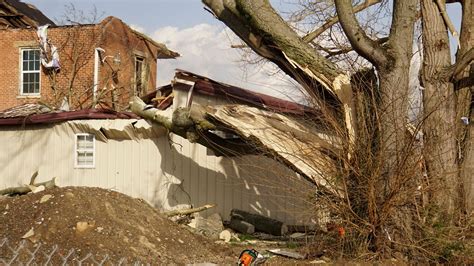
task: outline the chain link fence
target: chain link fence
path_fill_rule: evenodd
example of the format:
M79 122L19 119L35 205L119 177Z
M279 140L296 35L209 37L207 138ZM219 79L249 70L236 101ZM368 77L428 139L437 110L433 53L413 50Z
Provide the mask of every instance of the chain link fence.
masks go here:
M7 238L0 239L0 266L21 265L104 265L148 265L139 261L131 261L124 258L116 260L113 259L107 254L100 255L89 253L85 255L80 254L77 249L71 249L65 252L60 250L58 246L47 247L40 243L33 245L28 240L23 240L15 244L11 243Z

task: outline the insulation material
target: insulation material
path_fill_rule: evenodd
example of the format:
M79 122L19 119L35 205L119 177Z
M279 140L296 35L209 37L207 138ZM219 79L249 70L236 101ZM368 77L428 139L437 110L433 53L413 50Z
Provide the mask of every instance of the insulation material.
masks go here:
M45 68L58 70L59 68L60 70L59 54L56 46L52 45L49 41L47 35L49 25L48 24L43 26L38 27L37 33L38 39L40 43L41 49L41 63Z
M239 135L258 146L264 148L278 159L314 183L323 187L336 194L339 186L335 183L334 176L336 164L333 160L329 158L328 153L337 153L339 148L336 139L316 130L307 123L299 121L294 118L244 105L223 105L211 107L213 110L208 112L209 115L230 128Z

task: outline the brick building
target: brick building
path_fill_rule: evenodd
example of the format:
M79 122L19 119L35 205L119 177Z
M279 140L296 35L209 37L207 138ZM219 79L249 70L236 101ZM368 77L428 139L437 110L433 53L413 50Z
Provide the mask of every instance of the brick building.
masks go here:
M155 42L150 38L132 29L120 19L113 17L107 17L101 23L88 25L50 26L47 31L48 47L57 47L60 68L54 67L46 67L42 63L42 58L47 60L51 53L46 53L46 58L40 56L42 50L36 28L29 27L17 28L9 27L0 30L0 110L27 103L34 103L38 102L53 108L80 109L100 107L122 110L127 108L129 97L133 95L142 95L155 89L156 79L156 60L174 58L180 55L167 49L165 45Z

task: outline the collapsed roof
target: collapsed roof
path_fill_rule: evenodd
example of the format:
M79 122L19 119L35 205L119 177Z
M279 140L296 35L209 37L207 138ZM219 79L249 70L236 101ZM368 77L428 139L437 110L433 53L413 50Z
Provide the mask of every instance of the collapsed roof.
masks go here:
M337 194L338 186L334 181L335 162L330 155L339 152L338 140L332 136L313 119L318 116L318 112L306 106L225 84L187 71L177 70L173 83L158 90L159 97L154 98L150 95L143 97L149 103L133 106L136 102L132 103L132 110L141 116L162 123L164 117L169 116L168 122L175 122L175 117L180 109L175 106L172 119L168 110L172 108L173 100L172 90L188 90L188 99L192 99L192 94L197 94L226 98L229 104L200 106L194 103L190 105L189 116L195 121L195 129L200 137L197 141L190 138L188 132L183 133L182 128L178 128L176 132L189 140L198 142L218 152L235 148L235 135L249 146L234 152L238 154L244 150L255 151L279 160L317 186ZM207 128L200 125L202 118L213 125Z
M28 4L17 0L0 0L0 28L17 28L36 27L47 24L54 25L56 24L46 16L32 4Z

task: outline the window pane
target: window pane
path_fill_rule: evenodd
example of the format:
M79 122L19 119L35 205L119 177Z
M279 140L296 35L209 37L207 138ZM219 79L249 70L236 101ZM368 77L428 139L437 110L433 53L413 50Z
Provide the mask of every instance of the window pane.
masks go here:
M23 51L23 60L28 60L29 59L28 55L28 51Z
M36 82L34 85L34 92L35 94L39 93L39 82Z
M23 76L23 81L24 83L28 83L29 81L29 74L28 73L24 73Z
M39 50L35 50L33 51L34 53L34 60L39 60L40 56L39 54Z

